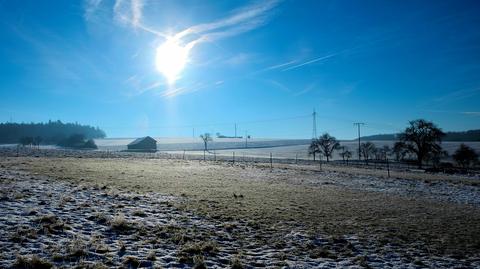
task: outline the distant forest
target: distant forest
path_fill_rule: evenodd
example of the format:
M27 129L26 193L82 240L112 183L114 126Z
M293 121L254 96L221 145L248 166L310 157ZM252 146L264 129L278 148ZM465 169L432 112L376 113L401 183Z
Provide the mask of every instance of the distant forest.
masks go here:
M460 132L446 132L446 136L443 139L443 141L480 141L480 129L476 130L471 130ZM379 135L374 135L361 137L361 139L365 141L384 140L397 140L398 134L377 134Z
M86 139L103 138L106 136L105 132L97 127L96 128L88 125L83 125L75 123L63 123L60 121L50 121L47 123L0 123L0 144L6 144L19 143L22 138L29 137L40 137L43 144L57 144L60 142L73 135L83 135Z

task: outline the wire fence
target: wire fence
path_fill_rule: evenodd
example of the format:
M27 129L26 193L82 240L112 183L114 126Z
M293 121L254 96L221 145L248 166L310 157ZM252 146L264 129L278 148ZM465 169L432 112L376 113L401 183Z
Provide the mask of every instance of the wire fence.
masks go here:
M480 172L479 167L474 167L467 170L456 167L448 168L451 170L439 169L435 170L433 165L429 164L424 165L422 170L419 170L417 164L406 162L399 162L388 158L380 160L379 159L365 160L332 160L328 162L324 159L317 160L301 158L302 155L296 154L295 158L281 157L277 156L273 153L266 153L265 156L251 156L243 154L239 154L234 151L228 154L223 151L220 154L215 151L205 151L201 152L195 151L166 152L162 151L152 152L143 152L104 150L94 150L60 149L61 148L49 149L16 146L18 147L6 147L0 148L0 156L7 157L44 157L95 158L113 158L136 159L163 159L201 161L217 163L243 164L248 165L260 164L269 166L272 170L277 165L289 165L310 166L315 169L322 170L322 166L326 164L333 166L351 167L367 169L384 170L386 176L390 177L390 171L407 171L411 170L449 173L461 173L472 172L476 173Z

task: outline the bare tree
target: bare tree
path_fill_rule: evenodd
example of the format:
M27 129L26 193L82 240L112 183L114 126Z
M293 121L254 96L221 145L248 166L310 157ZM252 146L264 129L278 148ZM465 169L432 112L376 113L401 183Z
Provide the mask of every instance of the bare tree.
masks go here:
M42 137L38 136L37 135L34 139L33 137L33 145L37 147L39 150L40 144L42 141L43 140Z
M390 156L391 151L390 147L388 145L384 145L383 147L377 149L376 152L376 158L379 160L386 160L388 156L389 154Z
M24 137L20 138L20 144L25 147L25 146L29 145L31 147L34 142L34 138L32 137Z
M349 160L352 156L352 152L350 151L349 151L348 147L344 146L341 146L340 148L342 152L341 151L340 155L342 158L344 163L346 160L347 166Z
M455 161L463 168L466 168L475 163L478 162L478 155L473 148L470 147L462 143L452 156Z
M360 148L360 153L362 157L363 157L366 164L368 165L368 161L373 157L375 156L376 149L375 145L371 142L364 142L366 143L361 143Z
M340 145L337 139L327 133L325 133L321 136L320 136L318 140L317 140L320 151L326 158L328 163L330 161L329 160L332 156L334 151L339 149Z
M403 161L408 154L409 154L408 150L404 142L396 142L393 147L392 152L395 157L395 160L398 161Z
M204 150L207 151L208 151L208 142L214 141L213 140L210 133L206 133L201 135L200 134L200 138L203 140L204 144Z
M344 157L346 160L347 165L348 165L350 157L351 158L353 154L351 151L348 150L344 152Z
M400 141L404 143L404 145L408 151L416 155L418 167L422 169L422 164L432 158L432 157L439 156L443 151L440 144L441 144L442 139L445 135L445 133L433 123L422 119L417 119L419 120L410 121L408 126L403 133L400 134Z
M321 152L320 147L319 149L319 144L318 139L312 139L311 143L308 150L309 155L313 155L313 159L315 162L316 158L316 154L318 153L319 155Z

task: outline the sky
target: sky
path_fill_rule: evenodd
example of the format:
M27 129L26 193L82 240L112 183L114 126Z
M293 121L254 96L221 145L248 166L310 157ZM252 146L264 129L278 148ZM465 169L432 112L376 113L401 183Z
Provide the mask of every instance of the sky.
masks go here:
M253 137L274 138L312 138L313 114L315 109L317 134L327 132L341 139L351 139L357 135L353 122L363 122L362 134L395 133L405 128L409 120L423 118L433 121L445 131L480 129L480 1L373 1L367 0L329 1L186 1L122 0L50 1L0 1L0 122L41 122L56 120L100 126L110 137L137 137L147 135L159 137L196 136L206 132L233 135L236 122L238 135L247 133Z

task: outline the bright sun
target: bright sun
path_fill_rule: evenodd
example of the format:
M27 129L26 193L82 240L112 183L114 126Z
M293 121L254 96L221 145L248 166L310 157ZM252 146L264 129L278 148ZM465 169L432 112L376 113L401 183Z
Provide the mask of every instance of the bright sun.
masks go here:
M158 47L156 53L156 67L167 79L169 84L173 84L178 78L180 73L184 68L188 58L188 49L179 45L176 39L170 38Z

